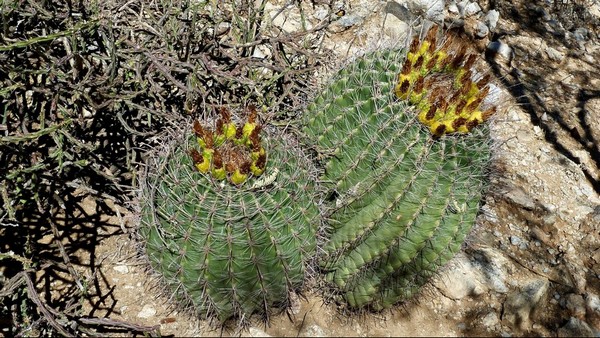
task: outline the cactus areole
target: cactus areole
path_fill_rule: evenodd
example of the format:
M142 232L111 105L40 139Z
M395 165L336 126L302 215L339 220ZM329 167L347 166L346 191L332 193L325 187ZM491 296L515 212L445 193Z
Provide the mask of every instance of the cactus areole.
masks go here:
M350 308L384 309L412 297L433 274L458 251L475 221L485 187L486 170L490 157L490 143L487 125L478 126L492 114L494 108L481 109L489 89L489 77L480 75L474 69L475 56L468 55L465 46L448 37L439 47L435 27L422 42L415 38L407 52L394 50L378 51L357 59L341 70L307 108L304 131L309 141L322 153L324 172L321 178L328 201L323 209L328 227L328 240L324 245L320 259L320 266L330 287L327 291Z

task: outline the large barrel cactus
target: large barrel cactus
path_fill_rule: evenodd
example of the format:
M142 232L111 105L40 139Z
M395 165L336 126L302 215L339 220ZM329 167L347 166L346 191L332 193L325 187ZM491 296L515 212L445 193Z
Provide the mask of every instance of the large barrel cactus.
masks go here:
M321 178L329 201L325 208L326 220L330 227L328 241L324 246L320 264L334 292L352 308L383 309L410 297L447 261L459 250L477 215L485 184L486 169L490 156L490 145L487 125L476 127L491 115L495 109L481 106L488 92L488 77L476 74L473 68L475 56L467 54L465 48L455 40L448 39L441 45L436 44L437 30L433 28L422 42L415 38L408 52L397 50L378 51L357 59L339 72L324 91L307 108L304 132L322 156L325 170Z
M256 120L256 111L252 108L246 123L234 123L226 109L222 111L214 130L196 120L193 133L177 142L162 156L155 156L145 181L142 203L142 215L144 223L140 230L152 268L159 273L179 301L188 302L199 313L222 322L232 318L243 318L255 313L267 315L271 306L286 306L290 293L303 286L306 267L315 250L315 235L319 212L312 202L313 182L310 161L299 151L295 141L289 137L261 129Z

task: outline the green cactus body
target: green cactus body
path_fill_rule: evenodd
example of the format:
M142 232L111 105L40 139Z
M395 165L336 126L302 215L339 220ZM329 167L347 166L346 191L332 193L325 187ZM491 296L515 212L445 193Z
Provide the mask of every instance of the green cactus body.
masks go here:
M460 248L476 217L485 184L485 169L490 157L488 130L484 125L459 135L432 135L438 128L428 128L420 122L418 109L425 104L407 100L397 98L398 78L405 60L405 53L401 51L379 51L360 58L340 71L325 90L308 106L304 130L307 136L325 156L322 180L330 202L325 211L330 232L320 264L326 274L326 278L351 308L383 309L412 296L438 268L451 258Z
M187 301L200 313L223 322L233 317L242 318L253 313L268 314L267 309L273 305L286 306L290 292L299 289L305 280L305 269L315 250L315 234L320 212L312 202L313 189L309 161L297 151L293 141L288 136L268 137L263 144L268 155L264 174L235 184L207 172L202 174L196 170L197 164L189 154L198 144L197 139L191 137L178 144L166 157L156 157L155 170L148 174L142 214L145 224L141 229L150 263L154 270L161 274L177 298Z

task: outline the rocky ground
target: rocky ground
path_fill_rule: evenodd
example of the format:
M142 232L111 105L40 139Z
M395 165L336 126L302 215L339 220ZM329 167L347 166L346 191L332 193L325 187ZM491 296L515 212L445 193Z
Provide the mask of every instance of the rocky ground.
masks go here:
M93 259L100 282L95 287L101 295L86 309L97 315L105 311L112 318L151 326L160 325L161 334L188 335L226 335L383 336L528 335L561 336L600 335L600 73L600 3L596 1L576 1L560 6L549 1L537 6L524 1L401 1L397 2L348 0L336 2L338 19L318 42L331 53L331 68L323 70L323 76L340 65L340 61L372 49L405 43L407 34L419 31L431 21L445 21L447 26L462 26L473 47L481 53L481 63L494 74L501 92L498 96L501 108L492 123L495 157L490 189L478 221L463 250L423 291L415 301L380 314L344 315L332 304L324 304L317 291L297 298L289 312L273 317L267 328L256 318L254 326L240 330L214 330L205 322L196 320L172 307L154 280L148 276L139 260L132 234L137 224L122 208L115 207L98 218L113 226L96 248ZM300 29L301 15L297 7L275 1L267 10L274 17L271 23L290 33ZM322 1L315 1L302 15L314 27L330 13ZM100 213L93 201L83 203L82 214L93 215Z

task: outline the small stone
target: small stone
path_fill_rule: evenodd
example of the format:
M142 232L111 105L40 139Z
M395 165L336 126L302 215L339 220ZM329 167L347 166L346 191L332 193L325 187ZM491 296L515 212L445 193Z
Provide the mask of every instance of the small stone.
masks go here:
M404 6L394 1L388 1L385 6L384 11L386 13L391 14L399 20L403 22L411 21L413 17L412 13ZM386 17L386 25L388 19Z
M455 1L452 1L448 6L448 12L454 14L458 14L459 12L458 6L457 5Z
M499 323L499 319L496 313L494 312L490 312L482 319L482 323L485 327L490 328L491 328Z
M473 266L467 258L463 255L458 255L456 258L456 264L449 269L444 277L439 279L434 282L434 285L441 291L443 295L454 300L459 300L467 296L474 295L479 295L483 293L487 290L480 281L485 279Z
M125 274L129 272L129 270L127 266L125 265L117 265L113 267L113 271L114 270L122 274Z
M573 35L578 42L583 42L587 40L588 38L588 30L585 28L577 28L573 33Z
M591 312L597 312L600 316L600 297L596 295L589 293L587 294L586 295L586 305Z
M222 22L218 24L216 28L215 33L216 36L220 36L225 34L230 31L231 25L229 22Z
M316 19L320 20L324 20L328 17L329 13L329 11L325 8L323 7L321 7L316 9L313 15Z
M535 202L529 195L519 188L515 188L507 193L505 195L508 200L516 205L521 207L527 210L533 210L535 206Z
M594 294L588 293L584 297L586 300L586 304L587 320L591 325L593 327L600 329L600 297Z
M530 318L538 306L543 296L548 290L549 283L547 279L540 279L530 282L520 289L514 291L507 296L507 300L504 304L504 312L502 320L507 322L514 326L518 326L522 329L525 330L530 328L532 323Z
M407 0L406 3L407 8L413 13L417 15L425 15L425 18L432 21L439 22L444 19L444 13L445 5L444 0Z
M84 107L83 109L82 107L82 114L84 118L89 118L93 117L93 115L91 111Z
M547 47L546 50L547 55L548 53L548 57L552 60L560 62L561 61L564 59L564 54L552 47Z
M495 41L493 41L488 44L487 49L490 52L494 55L494 57L498 56L502 57L505 61L506 62L510 63L512 60L514 53L510 47L505 43L499 40Z
M581 320L577 318L571 317L567 323L562 327L558 330L557 335L559 337L590 337L594 336L594 331L590 328L588 324Z
M464 8L464 16L466 17L471 16L480 12L481 11L481 7L475 2L469 2Z
M476 34L477 37L482 38L486 37L487 36L489 32L489 28L483 23L482 22L478 22L475 30Z
M464 16L464 12L465 8L470 2L467 0L462 0L457 3L457 8L461 16Z
M309 326L299 334L301 335L299 336L316 337L325 337L327 336L324 330L319 326L315 324Z
M492 10L488 11L484 19L484 21L487 25L492 32L496 29L497 23L499 19L499 12L495 10Z
M514 236L510 236L510 240L511 244L516 246L520 244L522 240L520 237L516 236L512 235Z
M471 263L480 273L478 274L483 277L480 281L484 287L491 289L499 293L504 293L508 292L508 288L505 283L508 272L506 266L511 263L499 252L491 248L481 247L471 253L471 257L469 257Z
M583 296L576 294L570 293L572 294L567 295L566 307L570 312L572 317L575 317L583 320L586 314L585 304Z
M480 208L482 213L489 222L496 224L500 221L496 212L493 208L491 208L489 204L486 204Z
M385 22L384 31L386 35L393 39L397 40L404 36L406 36L408 31L409 25L405 22L399 19L394 15L386 15Z
M145 305L144 305L142 309L137 315L137 317L142 318L148 318L152 317L156 314L156 310L151 306L147 304Z
M289 309L291 313L295 315L301 312L301 306L302 305L298 296L296 293L291 293L290 296L290 305Z
M348 28L361 23L363 22L364 18L356 13L352 13L344 16L337 21L339 24L343 26Z

